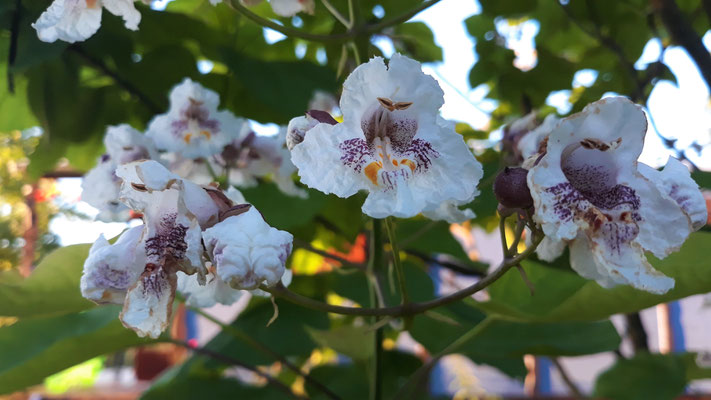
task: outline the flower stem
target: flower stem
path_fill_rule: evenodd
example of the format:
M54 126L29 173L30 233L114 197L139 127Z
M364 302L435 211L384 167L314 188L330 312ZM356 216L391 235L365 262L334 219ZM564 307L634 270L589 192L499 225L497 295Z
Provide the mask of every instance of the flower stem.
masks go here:
M321 0L326 9L341 23L349 30L352 26L352 21L353 20L349 21L327 0Z
M401 293L401 304L406 304L410 302L405 279L404 271L402 266L394 228L392 219L389 217L385 219L385 225L391 247L393 262L396 272Z
M373 219L372 224L371 243L370 247L371 251L367 272L369 276L369 287L371 307L378 309L383 306L382 301L378 295L378 278L377 274L382 270L383 264L383 251L382 228L381 220L377 219ZM383 327L378 327L374 333L374 350L371 362L370 397L371 400L380 400L382 397L382 353ZM378 316L373 316L372 322L375 326L378 322Z

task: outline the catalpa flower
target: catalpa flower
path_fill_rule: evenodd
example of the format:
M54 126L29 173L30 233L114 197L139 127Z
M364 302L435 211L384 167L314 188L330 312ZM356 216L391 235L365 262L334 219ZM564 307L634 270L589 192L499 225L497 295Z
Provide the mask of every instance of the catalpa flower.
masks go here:
M98 220L104 221L127 220L129 209L119 201L119 193L121 185L121 180L115 173L117 166L130 162L145 159L154 159L158 156L152 140L125 123L117 126L108 126L103 142L107 151L99 159L96 166L85 175L82 184L82 200L99 210Z
M184 157L193 159L209 157L222 151L224 147L238 137L244 121L236 117L230 111L218 111L219 95L213 91L205 88L198 83L187 78L180 84L175 86L170 93L170 108L167 113L156 116L149 125L146 135L152 138L159 149L178 153Z
M348 197L360 190L367 190L369 194L363 206L363 212L375 218L383 218L388 216L411 217L421 212L438 210L444 202L459 205L470 202L478 193L476 186L482 175L482 169L460 135L455 132L452 126L439 119L438 110L443 104L443 92L435 80L421 71L420 63L395 53L387 67L382 58L377 57L357 68L345 81L340 107L343 113L343 122L335 125L320 123L309 130L302 143L292 149L292 160L297 167L303 183L322 192Z
M156 337L168 326L179 271L189 274L196 274L201 282L205 282L206 271L202 259L201 230L217 223L219 208L207 191L172 174L156 161L141 161L122 165L117 168L116 175L123 180L120 196L121 200L132 209L143 214L144 225L126 232L116 244L110 246L102 237L95 243L85 264L82 286L84 296L95 301L123 302L124 306L120 316L122 323L142 336Z
M603 288L623 284L654 293L665 293L674 286L674 280L654 269L645 258L645 251L650 251L660 259L679 248L691 232L703 225L701 215L705 213L705 204L697 186L683 165L672 158L661 173L636 161L642 150L647 124L646 116L640 107L621 97L606 99L590 104L580 113L561 120L553 129L548 137L545 153L528 174L528 183L535 205L535 218L541 225L549 241L539 254L547 260L559 255L563 248L560 242L569 242L571 267L582 276L597 281Z
M46 11L42 13L36 22L31 25L37 30L39 39L45 42L53 42L61 40L71 43L86 40L98 31L101 24L102 7L107 9L110 13L123 18L126 28L137 31L141 16L134 6L134 0L55 0Z

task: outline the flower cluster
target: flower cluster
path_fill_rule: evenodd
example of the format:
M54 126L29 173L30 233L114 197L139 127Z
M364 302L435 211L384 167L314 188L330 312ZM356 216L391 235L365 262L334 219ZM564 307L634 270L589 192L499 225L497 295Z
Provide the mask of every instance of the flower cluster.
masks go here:
M125 218L129 210L142 216L144 223L125 232L113 245L101 236L92 247L84 266L81 288L84 296L96 302L124 304L120 320L140 335L156 337L168 326L175 291L181 292L190 305L205 307L216 303L231 304L248 291L262 295L260 288L291 281L285 264L292 250L292 235L269 226L259 212L233 186L222 192L212 183L217 173L237 186L253 186L270 177L285 194L306 197L306 191L298 187L292 177L297 170L302 183L327 194L348 197L362 190L368 193L361 211L374 218L422 216L459 223L475 216L465 206L476 197L483 168L452 124L439 116L444 94L435 80L422 72L420 64L396 53L387 64L379 56L356 68L344 83L339 109L343 117L332 117L335 104L320 100L326 110L313 109L294 119L274 137L257 135L248 122L220 108L218 95L187 78L170 93L170 110L152 119L145 135L126 125L108 127L105 143L107 151L84 181L84 199L101 210L101 219ZM672 158L661 172L638 162L647 126L644 110L623 97L614 97L591 104L580 113L564 119L549 115L539 126L533 113L505 129L504 147L523 168L507 168L494 184L502 206L528 214L546 235L537 252L542 259L553 260L569 245L571 266L577 273L606 287L624 284L655 293L665 293L675 282L654 269L645 258L645 250L661 258L679 248L691 232L706 224L706 203L684 164Z
M116 174L121 180L120 200L131 209L142 214L144 224L126 231L113 246L101 236L93 246L85 263L81 285L83 296L96 302L124 304L120 317L123 324L143 336L157 337L168 325L179 276L187 296L204 297L206 291L221 292L213 301L228 302L237 298L231 291L256 289L262 284L271 286L279 282L285 271L286 260L291 251L292 235L269 226L255 208L247 204L236 204L223 193L211 188L203 188L172 173L156 161L149 160L128 163L117 167ZM232 198L242 197L233 190ZM207 300L196 300L206 306Z
M96 302L124 304L121 321L142 336L156 337L168 326L174 296L178 287L191 305L208 306L217 302L229 304L239 298L244 290L260 293L259 286L272 286L282 280L286 283L291 279L285 268L291 249L292 235L269 226L258 211L247 202L238 190L232 187L223 192L212 185L202 186L187 178L205 175L204 184L212 183L215 176L203 172L218 168L237 185L256 185L256 178L270 177L287 193L304 197L306 192L296 187L292 177L295 170L285 145L286 129L275 137L263 137L252 132L247 121L236 117L228 111L218 111L219 99L216 93L188 79L171 90L169 111L153 118L145 135L126 124L108 127L104 141L106 152L84 178L82 198L100 211L98 219L127 221L130 215L141 215L144 223L125 232L113 245L102 236L95 242L85 263L81 287L84 296Z

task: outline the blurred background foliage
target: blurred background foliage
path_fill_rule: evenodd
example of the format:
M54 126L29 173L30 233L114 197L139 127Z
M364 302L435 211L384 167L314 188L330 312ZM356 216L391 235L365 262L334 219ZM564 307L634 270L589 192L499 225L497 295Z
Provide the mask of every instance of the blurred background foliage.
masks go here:
M168 90L187 76L218 92L224 109L258 122L283 124L304 112L317 89L336 95L344 79L357 64L382 53L373 40L389 39L396 50L422 62L442 62L443 53L426 23L405 21L428 3L417 0L354 0L355 30L346 30L319 1L313 15L301 14L293 18L277 17L265 1L250 9L259 16L319 40L290 36L269 45L262 27L224 3L212 7L207 0L175 0L162 12L136 2L143 18L137 32L126 30L119 18L104 12L100 31L84 43L41 43L30 25L51 2L44 0L16 0L0 2L0 133L0 198L0 395L42 383L44 378L81 362L148 342L120 325L116 307L98 307L80 297L78 282L89 245L68 246L42 258L58 241L47 229L49 219L60 211L51 201L55 176L79 176L92 167L103 150L102 139L107 125L128 123L141 131L153 116L168 109ZM491 132L536 109L541 117L556 111L544 102L553 91L572 90L572 113L607 93L619 93L643 105L658 80L676 80L662 58L637 70L635 63L649 39L658 38L665 47L678 44L673 23L687 24L699 38L709 30L711 17L707 0L676 1L682 20L669 22L662 11L669 0L623 0L479 0L482 12L465 20L475 46L461 50L478 54L469 76L470 87L485 85L496 106L486 131L459 122L457 129L476 149L486 173L480 185L481 194L471 205L478 217L459 228L421 218L398 221L397 230L412 300L428 300L436 297L438 264L472 277L482 276L488 267L464 249L451 233L479 226L490 230L497 225L496 202L491 187L494 175L508 162L490 136ZM705 254L711 235L707 230L693 235L680 253L652 264L677 280L676 289L661 297L625 288L605 290L571 272L565 255L555 265L529 259L523 266L536 289L534 297L517 273L510 273L490 288L488 300L465 300L415 317L405 323L412 337L423 346L424 354L408 354L393 347L399 321L385 325L386 349L383 361L385 399L394 396L429 356L450 350L448 345L486 320L494 320L472 339L461 342L455 351L518 379L526 376L523 355L571 356L618 351L622 339L608 317L711 290L711 276ZM267 366L277 380L315 399L325 395L288 368L275 368L275 358L233 335L239 330L290 361L343 398L366 398L370 364L364 338L373 334L364 318L329 315L279 301L279 317L267 328L274 309L268 300L254 298L240 316L205 346L205 350L251 365ZM271 225L294 233L297 248L289 261L295 276L290 290L332 304L368 304L367 278L347 266L366 262L368 221L360 212L363 196L342 199L310 190L308 199L289 198L268 182L242 192ZM260 379L238 380L222 373L230 363L197 353L156 380L143 397L179 399L230 397L279 398L284 395ZM694 363L694 355L641 355L621 361L600 377L594 394L614 398L631 398L625 370L635 368L635 384L650 389L648 400L680 393L688 381L710 375ZM533 20L540 24L533 63L521 64L508 44L509 27ZM597 71L597 79L589 86L572 86L576 71ZM399 297L393 286L386 285L386 304L396 304ZM711 190L709 173L694 171L699 184ZM350 12L346 1L331 1L344 16ZM41 126L43 135L20 130ZM386 265L382 277L392 279L392 270ZM207 62L212 68L201 71L197 65ZM37 244L27 251L26 238ZM674 149L682 159L687 149ZM340 258L323 257L325 251Z

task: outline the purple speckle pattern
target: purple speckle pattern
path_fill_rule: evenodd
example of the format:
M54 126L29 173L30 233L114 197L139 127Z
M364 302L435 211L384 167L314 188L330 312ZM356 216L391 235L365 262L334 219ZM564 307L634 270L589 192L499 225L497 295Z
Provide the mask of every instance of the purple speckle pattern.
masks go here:
M597 166L586 166L575 170L563 169L570 182L560 183L544 190L554 197L553 210L561 221L566 222L574 219L587 222L590 235L601 238L608 251L620 256L624 246L629 244L640 232L637 223L643 220L638 212L640 205L640 198L631 187L619 184L611 185L612 180L609 173L605 168Z
M102 263L94 270L93 270L89 276L89 280L97 287L105 289L122 290L127 290L132 283L129 272L125 270L115 269L108 264Z
M414 158L414 160L417 164L415 172L423 172L430 168L433 159L437 158L441 155L432 146L429 142L419 139L414 139L409 145L404 153L405 156Z
M365 139L355 138L346 140L338 145L341 152L341 157L340 159L343 164L353 169L355 172L360 173L364 164L368 161L368 158L373 158L373 151L369 146Z
M185 240L186 233L188 228L186 226L176 223L177 213L167 213L162 218L155 235L147 240L145 245L146 253L149 259L157 261L159 264L163 264L167 261L176 260L180 260L184 258L187 247Z

